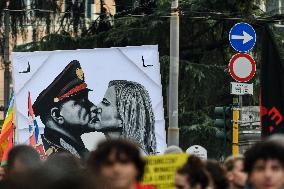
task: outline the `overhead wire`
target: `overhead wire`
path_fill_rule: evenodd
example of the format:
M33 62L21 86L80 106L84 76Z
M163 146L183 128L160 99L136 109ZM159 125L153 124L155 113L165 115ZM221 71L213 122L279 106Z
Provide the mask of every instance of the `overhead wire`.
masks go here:
M179 16L192 19L200 19L209 20L207 19L214 20L241 20L248 19L247 17L243 16L244 17L238 16L230 16L230 15L218 12L201 12L193 11L192 13L182 12L180 12ZM176 16L170 14L170 13L162 15L160 14L135 14L127 13L127 11L120 11L122 12L118 12L110 16L117 16L122 15L128 17L148 17L169 18L174 17ZM284 14L275 14L277 15L269 16L262 16L248 18L251 20L254 21L273 22L277 22L282 21L284 20ZM60 12L48 10L38 9L26 9L18 10L4 9L4 11L15 12L36 12L36 11L40 12L62 14L66 14L73 13L72 11L68 11L68 12L64 11L60 11ZM109 13L91 13L91 14L100 16L103 15L109 15ZM81 13L81 15L85 15L85 13ZM6 14L3 11L2 14Z
M244 15L239 12L235 12L231 13L229 12L207 11L193 11L188 8L184 9L185 8L178 8L179 15L182 19L183 18L194 20L226 20L239 21L248 20L252 22L278 23L284 20L284 14L278 14L271 16L253 16L249 18L245 15ZM158 13L146 14L136 14L132 13L134 10L133 6L121 5L109 5L112 6L118 6L131 7L131 8L118 12L117 11L113 16L108 13L100 13L92 12L91 15L104 16L109 16L112 18L121 20L122 19L128 19L129 17L140 18L144 18L148 17L155 18L171 18L176 16L168 12L164 11L157 8L146 7L152 2L147 3L149 4L143 4L135 8L144 8L142 9L148 8L153 10L157 10ZM14 12L39 12L43 13L64 14L72 14L74 11L56 11L44 9L32 8L27 9L3 9L2 14L5 14L5 11ZM86 15L85 11L80 15ZM27 27L31 25L26 24ZM54 26L58 26L55 23ZM92 2L88 4L93 4Z

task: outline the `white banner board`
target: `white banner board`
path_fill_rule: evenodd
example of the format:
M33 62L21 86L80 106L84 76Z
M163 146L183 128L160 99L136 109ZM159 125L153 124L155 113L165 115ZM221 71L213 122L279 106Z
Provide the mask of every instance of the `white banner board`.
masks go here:
M148 46L113 48L80 50L35 52L17 52L12 54L13 76L13 84L15 95L15 104L17 135L16 142L21 143L29 143L28 94L30 94L33 109L41 138L46 144L55 143L54 149L44 144L45 150L60 151L61 148L80 155L79 151L86 151L94 149L98 141L104 138L118 137L131 139L140 145L142 152L149 154L163 152L166 147L166 139L161 80L158 50L158 46Z
M191 154L189 155L194 155L198 157L203 160L207 160L207 150L203 147L199 145L192 145L194 146L190 146L186 151L186 153Z

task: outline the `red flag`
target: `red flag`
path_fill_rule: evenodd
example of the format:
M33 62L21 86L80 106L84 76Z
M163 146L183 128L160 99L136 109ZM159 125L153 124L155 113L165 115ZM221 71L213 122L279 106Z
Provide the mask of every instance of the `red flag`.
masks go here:
M42 142L41 141L39 138L39 130L37 122L34 115L34 111L33 111L31 99L30 92L28 92L28 114L30 123L29 126L29 130L30 134L31 134L29 139L30 145L34 147L38 152L40 155L42 160L44 160L46 158L45 153Z
M34 146L35 148L36 142L35 128L34 121L34 112L32 106L30 95L30 92L28 92L28 109L29 123L30 121L29 126L29 130L30 134L31 134L29 139L30 143L30 145Z

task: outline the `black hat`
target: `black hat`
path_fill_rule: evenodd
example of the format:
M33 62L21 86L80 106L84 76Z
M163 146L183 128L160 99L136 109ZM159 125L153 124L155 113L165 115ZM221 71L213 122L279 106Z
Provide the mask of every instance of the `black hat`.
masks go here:
M87 85L84 80L84 74L79 62L80 61L74 60L67 65L64 69L53 81L47 88L40 93L33 105L33 108L35 116L42 115L44 115L51 108L55 106L55 104L59 103L63 101L84 91L90 91L87 87Z

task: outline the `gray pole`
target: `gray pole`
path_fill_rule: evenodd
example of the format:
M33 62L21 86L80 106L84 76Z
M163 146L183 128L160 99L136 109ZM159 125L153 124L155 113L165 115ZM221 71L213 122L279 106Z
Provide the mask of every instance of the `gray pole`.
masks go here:
M177 9L178 7L178 0L172 0L171 11L170 32L170 65L169 86L169 117L168 138L168 146L172 145L176 145L179 146L179 138L178 117L178 90L179 68L179 13Z
M5 115L9 105L10 91L10 70L9 51L9 43L10 25L10 19L9 10L5 9L4 12L4 23L5 27L4 36L4 64L5 68L4 73L4 107L5 109L4 114L5 112Z

